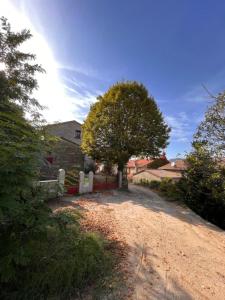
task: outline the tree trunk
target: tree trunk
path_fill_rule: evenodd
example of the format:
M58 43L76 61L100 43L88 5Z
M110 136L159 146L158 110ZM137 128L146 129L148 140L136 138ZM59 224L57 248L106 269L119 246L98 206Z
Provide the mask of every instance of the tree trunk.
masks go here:
M123 189L127 190L128 188L127 172L127 169L125 165L123 164L125 163L118 163L118 171L121 171L122 173L122 185L121 189Z

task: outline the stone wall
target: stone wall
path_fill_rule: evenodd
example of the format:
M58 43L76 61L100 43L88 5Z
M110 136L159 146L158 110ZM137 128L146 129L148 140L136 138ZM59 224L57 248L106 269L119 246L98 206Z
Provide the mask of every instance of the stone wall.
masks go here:
M59 169L64 169L66 172L74 168L78 170L83 170L84 166L84 157L83 153L82 153L79 145L70 141L64 140L66 139L61 138L56 144L50 153L46 154L43 164L41 168L41 178L44 179L54 179L57 177L57 173Z
M60 123L50 124L46 126L48 133L54 136L62 137L68 140L77 144L81 144L81 137L79 138L76 137L76 131L80 131L81 133L81 124L74 120L72 121L64 122Z

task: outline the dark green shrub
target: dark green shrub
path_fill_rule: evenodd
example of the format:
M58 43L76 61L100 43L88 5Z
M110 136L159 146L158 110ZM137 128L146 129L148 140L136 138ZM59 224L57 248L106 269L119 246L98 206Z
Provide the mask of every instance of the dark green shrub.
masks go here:
M172 180L169 178L164 178L160 183L160 190L161 192L166 194L170 187L172 183Z
M219 165L218 161L212 157L208 151L200 144L195 143L193 152L187 157L187 159L189 166L186 172L184 177L185 195L185 203L204 218L221 227L225 229L225 171L223 167Z
M149 188L158 190L160 187L160 181L154 180L153 180L149 182Z
M178 188L179 183L178 182L174 183L171 178L165 178L160 182L160 186L159 189L162 194L168 198L172 200L180 200L180 196L179 187Z
M58 221L52 223L47 230L47 236L44 238L32 239L24 245L25 249L29 251L27 254L29 261L28 265L24 260L24 264L16 267L15 277L11 277L10 280L1 283L1 299L16 299L20 300L39 299L69 299L88 284L99 278L106 272L110 265L110 257L106 254L105 247L105 243L101 237L92 233L83 233L79 227L79 222L80 214L75 210L70 211L67 209L56 214L54 218Z
M149 185L149 181L146 179L144 178L140 180L140 185L147 186Z

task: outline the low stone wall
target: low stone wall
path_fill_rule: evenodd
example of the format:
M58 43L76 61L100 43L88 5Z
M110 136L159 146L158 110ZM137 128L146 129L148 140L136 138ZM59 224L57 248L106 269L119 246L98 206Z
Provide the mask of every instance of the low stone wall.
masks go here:
M65 170L61 169L59 170L58 171L58 178L55 180L43 180L38 182L37 185L40 189L43 194L45 199L49 199L58 197L63 196L64 192Z

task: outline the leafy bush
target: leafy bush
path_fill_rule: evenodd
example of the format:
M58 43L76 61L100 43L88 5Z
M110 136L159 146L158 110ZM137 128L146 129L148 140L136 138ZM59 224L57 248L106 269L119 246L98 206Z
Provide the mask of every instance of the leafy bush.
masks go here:
M149 182L149 188L156 189L157 191L160 187L160 181L154 180L153 180Z
M1 299L16 299L20 300L37 299L69 299L79 290L85 287L86 284L92 282L101 276L107 270L110 265L110 258L105 251L105 243L101 237L92 233L84 233L80 230L78 221L80 214L75 210L65 210L56 214L57 222L53 222L48 228L46 238L33 239L27 242L24 246L26 250L33 249L25 254L29 262L28 264L24 258L22 264L16 267L15 276L8 278L4 277L4 282L2 281L0 286L1 290Z
M145 179L141 179L140 181L140 185L146 186L150 188L151 189L158 190L162 194L168 198L172 200L172 199L177 200L182 199L183 195L183 194L180 189L181 189L180 184L179 182L174 183L170 178L166 178L161 181L157 181L155 180L149 181Z
M159 189L161 193L170 199L174 199L174 200L178 198L178 188L177 183L175 183L169 178L164 178L160 183L160 187Z
M149 186L149 181L146 179L141 179L140 181L140 185L147 186Z
M193 210L199 214L204 218L221 227L225 229L225 169L221 166L219 164L217 160L211 156L209 151L200 144L195 143L193 152L188 155L187 160L189 165L188 169L185 174L184 180L185 188L184 192L185 196L185 201Z

